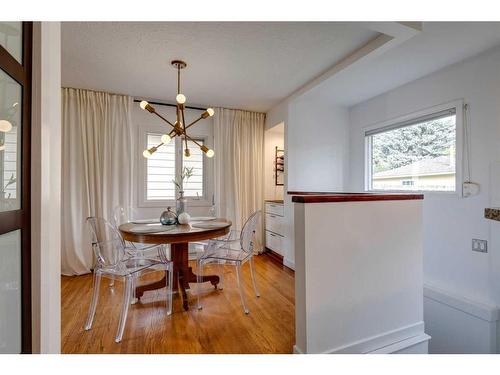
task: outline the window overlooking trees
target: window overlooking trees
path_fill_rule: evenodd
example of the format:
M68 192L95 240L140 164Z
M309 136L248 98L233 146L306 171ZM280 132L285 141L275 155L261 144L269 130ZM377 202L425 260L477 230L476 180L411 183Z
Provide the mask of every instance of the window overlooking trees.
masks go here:
M455 191L456 155L456 111L452 109L433 114L428 116L366 132L366 136L369 155L369 173L368 190L444 191Z

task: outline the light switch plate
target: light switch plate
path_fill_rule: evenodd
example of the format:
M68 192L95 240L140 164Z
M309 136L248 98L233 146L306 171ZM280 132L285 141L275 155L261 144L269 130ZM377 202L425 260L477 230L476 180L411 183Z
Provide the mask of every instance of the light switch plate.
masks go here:
M487 253L487 240L476 239L472 239L472 250L475 251L480 252Z

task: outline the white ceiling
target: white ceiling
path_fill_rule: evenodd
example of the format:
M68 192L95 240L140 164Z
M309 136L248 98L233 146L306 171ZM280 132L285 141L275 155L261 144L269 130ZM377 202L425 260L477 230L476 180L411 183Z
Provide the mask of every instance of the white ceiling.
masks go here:
M280 101L352 52L380 34L364 27L359 23L299 23L295 22L271 23L238 23L206 22L186 23L164 22L147 23L129 22L65 22L62 26L62 86L94 89L168 101L174 101L176 88L176 72L170 67L170 61L177 58L185 60L189 67L182 72L183 90L190 104L220 106L265 112Z
M188 62L188 68L183 71L183 91L188 98L188 104L219 106L265 112L310 81L327 71L362 46L375 39L382 32L392 34L394 43L379 46L358 60L325 79L310 92L319 94L323 100L349 106L353 105L500 44L500 23L460 22L424 22L422 31L401 37L393 33L390 29L405 29L399 23L342 23L338 22L308 23L285 22L281 23L232 23L214 22L178 23L173 22L141 23L134 22L80 23L66 22L62 28L62 82L64 86L87 88L167 101L174 101L176 86L176 73L170 66L170 59L179 58Z
M319 95L325 100L348 106L356 104L409 82L432 73L447 66L478 54L500 44L500 22L423 22L422 31L399 45L374 58L359 62L350 66L345 70L325 81L314 90L314 94Z

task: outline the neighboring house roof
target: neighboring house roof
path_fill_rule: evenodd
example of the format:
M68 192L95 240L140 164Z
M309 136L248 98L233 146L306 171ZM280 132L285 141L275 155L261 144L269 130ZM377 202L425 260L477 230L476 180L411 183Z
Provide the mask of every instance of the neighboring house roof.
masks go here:
M411 176L418 176L435 175L455 173L455 158L448 156L441 156L431 159L423 159L401 167L376 173L373 176L374 179L380 179L400 177Z

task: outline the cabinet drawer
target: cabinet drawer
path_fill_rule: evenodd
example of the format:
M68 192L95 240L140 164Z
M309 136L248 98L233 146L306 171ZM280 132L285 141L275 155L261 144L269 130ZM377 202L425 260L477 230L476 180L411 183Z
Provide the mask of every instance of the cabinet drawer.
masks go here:
M265 206L265 209L266 213L272 214L280 216L284 216L284 208L283 204L267 202Z
M283 255L283 237L277 234L272 233L268 231L266 231L266 247L281 255Z
M274 215L275 214L266 213L265 229L269 231L273 232L282 236L284 236L284 227L283 223L284 219L282 216Z

